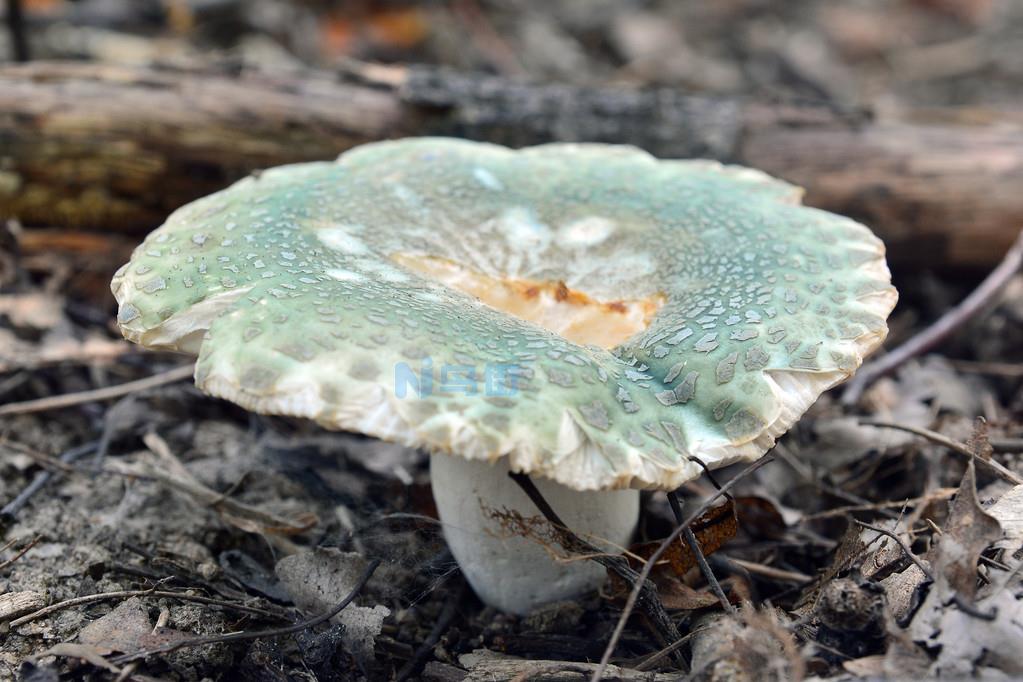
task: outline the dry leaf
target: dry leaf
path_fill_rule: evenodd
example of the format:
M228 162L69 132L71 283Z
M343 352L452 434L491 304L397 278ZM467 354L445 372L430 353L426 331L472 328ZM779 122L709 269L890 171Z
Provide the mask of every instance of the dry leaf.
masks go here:
M104 656L114 652L127 653L153 648L192 637L187 633L167 628L160 628L155 631L149 617L147 608L138 597L132 597L121 603L106 615L90 623L79 633L78 638L82 644Z
M1003 538L994 544L997 548L1006 550L1010 553L1017 551L1023 544L1023 485L1017 485L1009 490L991 506L987 509L987 513L998 521L1003 531Z
M736 536L738 528L734 507L731 501L708 510L693 522L690 526L700 545L701 550L705 556L711 555L728 541ZM696 556L682 538L668 547L655 568L655 572L666 566L670 566L670 572L681 578L692 568L697 565ZM653 555L662 542L655 541L632 546L631 551L633 555L640 557L640 562L630 555L630 562L637 571L642 567L642 561Z
M954 591L970 601L976 593L978 561L981 553L993 543L1002 538L1002 531L998 520L983 510L977 498L975 468L971 460L965 473L937 544L932 553L932 567L939 590Z
M100 652L94 648L86 645L67 642L58 644L42 652L35 656L36 660L49 656L55 656L81 659L98 668L104 669L118 675L122 669L106 660Z
M365 569L368 560L356 553L344 553L335 548L316 548L287 557L277 563L274 571L290 597L299 608L309 614L324 612L331 609L356 587L360 576ZM342 639L346 649L362 661L372 660L375 637L380 633L384 619L391 613L388 608L378 605L371 608L351 604L332 619L344 627Z

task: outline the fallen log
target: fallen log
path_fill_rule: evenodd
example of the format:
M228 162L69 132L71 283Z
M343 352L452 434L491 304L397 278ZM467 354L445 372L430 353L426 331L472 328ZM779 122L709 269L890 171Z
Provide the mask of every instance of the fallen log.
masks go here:
M999 261L1023 222L1023 126L1005 116L998 125L949 122L885 122L811 106L773 105L747 100L686 95L672 90L529 84L486 75L463 75L427 67L353 67L338 73L305 72L285 74L212 72L87 64L38 62L0 68L0 217L16 217L26 224L136 233L152 229L176 206L222 187L256 169L285 163L332 158L354 144L407 135L452 135L518 146L557 140L632 143L662 157L706 157L756 166L807 188L807 203L855 217L869 224L886 239L895 263L986 267Z

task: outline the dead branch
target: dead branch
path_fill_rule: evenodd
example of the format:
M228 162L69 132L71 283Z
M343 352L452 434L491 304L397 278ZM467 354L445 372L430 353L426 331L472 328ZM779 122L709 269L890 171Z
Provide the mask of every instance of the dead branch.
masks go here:
M700 545L699 539L688 525L683 532L683 536L699 567L702 574L707 581L712 591L718 599L726 613L736 615L737 611L728 599L715 574L709 565ZM666 496L676 521L679 525L685 521L681 504L676 493L669 491Z
M144 659L154 655L168 653L181 649L217 643L229 643L290 635L316 626L333 618L352 602L369 580L381 562L378 558L370 562L349 594L336 606L330 611L286 627L252 632L242 632L180 640L155 648L117 656L111 659L112 664L120 665Z
M953 451L990 468L1005 480L1016 485L1023 484L1023 478L995 460L977 456L976 452L968 446L932 430L914 426L877 420L860 420L860 423L865 425L900 430L920 436L932 442L945 447Z
M656 634L662 639L664 646L678 640L681 636L675 624L668 615L653 583L648 580L649 570L646 575L637 574L629 565L627 560L620 556L607 554L574 533L563 521L542 495L526 474L509 472L509 476L517 483L549 523L555 533L555 538L567 551L584 556L598 563L622 578L627 585L633 586L633 591L630 597L633 609L638 604L650 621ZM684 663L684 659L677 652L672 654L677 663ZM650 560L647 565L651 565L656 560ZM625 608L631 609L627 603Z
M0 416L30 413L73 406L81 404L111 399L176 382L192 376L195 367L190 364L182 366L138 380L127 382L113 386L15 403L0 406Z
M31 482L12 500L0 509L0 523L13 520L23 507L30 501L33 496L43 488L50 479L61 474L55 470L45 470L37 473ZM59 462L68 466L78 459L97 451L100 445L99 441L93 441L68 450L59 457Z
M0 185L0 216L16 216L26 223L139 233L156 227L173 208L220 188L256 169L291 162L328 159L359 143L410 135L449 135L519 146L554 141L592 141L634 144L662 157L707 157L754 166L806 187L808 204L853 216L873 226L886 240L894 260L907 264L989 266L997 262L1016 235L1023 208L1023 137L1011 117L1002 125L958 125L953 111L936 122L848 120L825 108L758 103L737 99L690 96L668 89L595 88L529 83L493 76L459 74L431 67L404 68L351 65L340 73L306 71L281 74L192 71L104 65L36 62L0 68L0 139L5 140Z
M630 593L598 667L591 678L591 682L599 682L602 678L605 669L636 603L644 583L648 579L654 565L673 543L677 541L684 531L709 508L712 503L724 495L741 480L774 459L772 455L767 455L749 465L733 478L719 488L710 496L666 537L655 551L646 561Z
M49 615L58 611L80 605L113 599L127 599L133 597L149 597L175 599L182 601L205 604L265 618L278 619L280 615L266 610L234 602L181 592L151 588L142 590L129 590L99 593L77 597L53 604L34 611L11 622L11 627L16 627Z
M37 544L42 538L42 536L37 536L20 549L14 556L0 563L0 570L3 570L12 565L22 557Z
M293 535L307 531L319 521L310 511L291 518L285 518L243 503L210 489L193 476L171 451L165 441L153 431L143 436L143 441L162 467L145 460L134 466L115 461L108 462L106 470L121 475L152 479L213 509L228 523L248 532L267 534Z

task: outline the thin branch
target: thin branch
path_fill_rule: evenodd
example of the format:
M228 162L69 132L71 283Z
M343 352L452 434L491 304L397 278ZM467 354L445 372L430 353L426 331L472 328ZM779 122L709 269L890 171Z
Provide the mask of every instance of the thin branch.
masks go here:
M698 539L690 527L686 527L682 534L696 560L701 572L725 611L732 615L737 613L735 608L729 601L723 589L718 581L703 552ZM680 524L684 521L683 510L677 494L672 491L667 493L667 497L676 522Z
M815 580L812 576L799 572L782 569L756 562L749 561L731 557L725 557L727 562L747 571L752 574L758 575L775 580L800 584L805 584Z
M1001 262L983 281L980 285L956 306L949 310L937 320L904 343L882 357L860 368L843 393L841 403L851 406L857 402L865 389L877 379L896 369L909 360L935 347L991 303L1010 280L1023 267L1023 231L1021 231Z
M1012 378L1016 378L1023 377L1023 363L998 362L984 361L976 361L956 359L949 358L948 361L954 369L962 372L984 374Z
M650 620L656 633L664 639L664 645L676 640L681 636L675 624L666 612L653 583L647 580L649 573L642 577L628 565L628 561L621 556L608 554L578 536L568 528L542 495L527 475L510 471L509 475L522 489L555 530L558 541L567 551L583 555L617 574L629 585L634 586L631 596L633 608L639 601L640 607ZM680 665L685 665L681 655L676 655L675 660Z
M333 618L351 603L369 580L381 562L379 559L374 559L368 565L351 591L337 606L325 613L289 626L253 632L242 632L204 637L189 638L150 649L122 655L110 659L116 666L147 658L154 655L169 653L179 649L218 643L229 643L284 636L297 633L316 626Z
M37 536L23 547L16 555L11 558L0 563L0 570L4 570L16 562L37 544L41 540L42 536Z
M170 370L141 379L108 387L8 404L0 407L0 416L23 414L62 408L121 397L121 396L176 382L191 377L194 372L194 365L180 366Z
M209 488L196 479L174 455L164 440L154 432L149 432L143 437L143 441L162 466L147 460L140 460L135 466L118 461L109 461L104 471L118 475L152 479L174 490L185 494L217 512L229 523L248 532L258 532L268 534L295 534L304 532L319 522L314 513L307 512L288 518L271 513L228 497Z
M37 473L34 479L26 486L24 490L0 510L0 521L7 519L14 519L19 511L25 506L36 493L43 488L50 479L61 474L52 470L46 470ZM99 442L95 441L68 450L60 456L59 461L64 464L70 464L76 460L89 454L99 448Z
M989 438L989 442L994 452L1003 453L1019 453L1023 452L1023 438Z
M856 524L864 528L887 536L896 542L904 553L920 570L931 582L935 582L935 578L929 567L916 556L902 538L890 530L853 519ZM992 621L996 619L997 615L996 611L984 612L968 602L958 593L953 592L953 601L959 609L968 615L987 621Z
M957 488L942 488L923 496L898 500L894 500L837 507L814 513L802 515L797 522L801 524L822 519L847 516L852 513L859 512L881 511L894 508L902 509L937 500L946 500L955 495Z
M167 590L159 590L155 588L106 592L80 596L50 605L9 622L12 628L20 626L51 614L58 611L80 605L113 599L124 599L147 596L161 598L167 598L210 605L267 618L279 619L280 615L267 610L208 597Z
M747 467L708 498L682 523L668 536L663 540L657 549L646 561L628 598L597 669L591 678L591 682L599 682L629 618L639 596L642 586L651 573L653 567L665 552L697 518L705 512L714 501L723 496L742 479L773 460L773 456L767 455Z
M972 459L980 464L988 466L1006 480L1017 485L1023 484L1023 478L995 460L978 457L974 451L965 444L954 440L940 433L925 428L885 421L861 419L860 423L865 425L902 430L922 437Z
M633 669L641 672L649 670L662 660L668 655L678 650L683 646L691 639L697 635L710 629L706 626L692 630L675 642L641 660Z
M776 444L774 451L777 456L803 479L823 492L856 505L864 505L871 504L869 500L836 486L828 484L816 477L810 469L806 466L791 452L782 444ZM884 509L877 509L878 513L893 520L899 520L899 515Z
M401 668L396 677L397 682L404 682L420 672L422 666L426 660L432 653L436 645L451 623L457 613L457 607L464 601L465 589L464 581L455 597L446 601L445 605L427 637L416 650L412 658Z

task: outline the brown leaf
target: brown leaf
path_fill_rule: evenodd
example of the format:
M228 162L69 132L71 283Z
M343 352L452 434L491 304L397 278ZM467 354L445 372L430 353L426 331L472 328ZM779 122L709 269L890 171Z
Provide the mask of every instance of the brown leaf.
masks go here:
M743 496L734 498L740 527L747 533L756 538L771 539L778 539L783 535L787 527L782 515L773 502L766 498L757 496Z
M738 526L734 506L730 501L710 509L691 523L691 528L699 543L704 556L711 555L737 534ZM682 538L673 543L662 556L654 570L658 571L670 567L670 572L681 578L692 568L697 565L696 556ZM638 561L632 556L628 557L636 570L641 569L642 563L654 553L660 545L660 541L636 545L631 548L632 554L640 557L642 561Z
M988 546L1002 538L1001 527L997 519L985 512L977 499L975 469L972 459L965 473L938 542L933 552L933 568L938 586L946 586L966 599L972 600L976 592L977 580L977 567L980 555Z
M104 655L114 652L124 652L136 650L139 638L151 631L152 627L147 610L139 598L132 597L116 606L112 611L92 622L82 629L78 636L79 641Z
M738 526L734 505L730 501L706 511L690 525L704 555L709 556L737 534ZM651 579L663 590L665 585L671 590L674 583L679 583L688 571L697 565L695 555L683 539L679 539L671 544L651 571ZM661 540L631 546L627 558L632 568L639 571L644 563L660 546ZM609 571L611 599L625 598L631 588L619 576ZM678 593L680 603L696 603L691 595ZM702 608L702 606L680 606L676 608ZM716 603L717 599L710 595L711 604Z

